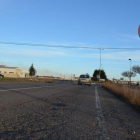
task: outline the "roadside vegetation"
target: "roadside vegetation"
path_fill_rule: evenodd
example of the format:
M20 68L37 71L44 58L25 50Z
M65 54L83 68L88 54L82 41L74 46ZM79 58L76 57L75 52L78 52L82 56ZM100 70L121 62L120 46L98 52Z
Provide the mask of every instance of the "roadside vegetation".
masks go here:
M106 81L107 77L106 74L104 70L99 70L101 69L97 70L98 69L94 70L93 76L92 79L94 81L99 81L99 73L100 75L100 79L105 79Z
M91 80L92 83L104 83L100 81L95 81Z
M140 108L140 89L136 88L138 87L135 88L129 87L126 85L119 85L119 86L116 84L109 81L103 83L103 87L104 87L109 90L111 91L118 96L124 98L125 100L133 105L134 105Z

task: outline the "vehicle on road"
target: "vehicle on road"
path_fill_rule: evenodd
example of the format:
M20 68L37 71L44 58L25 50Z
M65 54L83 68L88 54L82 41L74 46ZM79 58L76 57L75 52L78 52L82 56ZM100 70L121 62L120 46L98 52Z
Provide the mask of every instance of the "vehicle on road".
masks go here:
M4 75L0 74L0 78L4 78Z
M81 74L79 78L78 79L78 85L86 84L90 86L91 86L91 78L89 74Z

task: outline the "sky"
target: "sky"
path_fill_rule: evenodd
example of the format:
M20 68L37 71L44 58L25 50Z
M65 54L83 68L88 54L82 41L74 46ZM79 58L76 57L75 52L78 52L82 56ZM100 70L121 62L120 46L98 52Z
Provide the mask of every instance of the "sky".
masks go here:
M32 63L37 71L37 75L46 76L52 75L53 76L59 76L67 78L74 74L77 78L81 74L89 73L92 76L95 69L100 69L100 49L90 49L76 48L77 47L81 47L106 48L140 48L140 39L138 35L138 28L140 24L140 1L138 0L133 1L123 0L11 0L0 0L0 41L11 42L37 44L53 45L58 47L53 47L33 46L0 44L0 65L7 65L13 67L18 67L22 69L28 70ZM101 67L106 73L108 79L114 78L119 79L123 77L120 73L130 70L130 61L127 59L132 59L132 65L140 65L140 50L130 49L105 49L101 51ZM131 80L140 81L140 75L138 74ZM66 46L75 46L75 48L67 48L59 47L63 45Z

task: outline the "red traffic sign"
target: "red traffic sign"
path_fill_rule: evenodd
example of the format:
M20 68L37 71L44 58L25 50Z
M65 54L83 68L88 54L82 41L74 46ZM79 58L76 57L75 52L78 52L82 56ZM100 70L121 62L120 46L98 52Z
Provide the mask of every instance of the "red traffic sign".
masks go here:
M140 36L140 24L138 30L139 38Z

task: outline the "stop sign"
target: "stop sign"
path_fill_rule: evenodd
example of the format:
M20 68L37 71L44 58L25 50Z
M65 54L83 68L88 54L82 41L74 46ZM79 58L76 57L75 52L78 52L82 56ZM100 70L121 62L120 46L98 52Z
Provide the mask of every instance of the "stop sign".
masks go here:
M138 30L139 38L140 36L140 24Z

